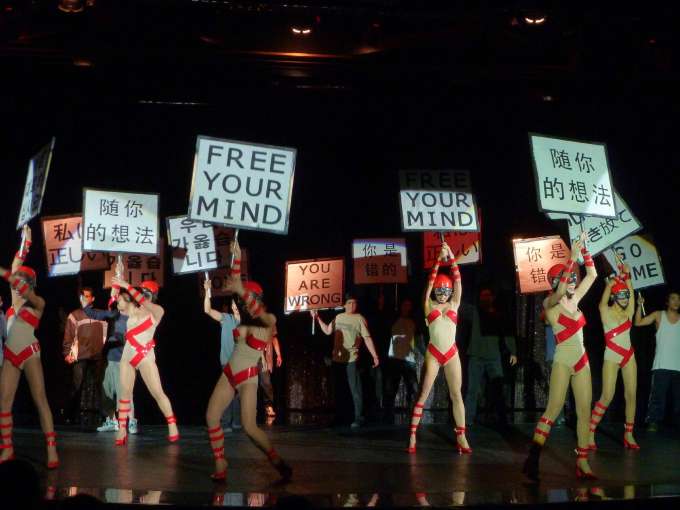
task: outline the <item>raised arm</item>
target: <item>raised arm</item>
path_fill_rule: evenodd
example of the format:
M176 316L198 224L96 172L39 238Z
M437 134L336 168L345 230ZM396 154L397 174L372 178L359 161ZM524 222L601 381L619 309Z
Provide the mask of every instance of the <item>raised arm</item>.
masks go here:
M647 326L652 324L656 324L658 328L660 318L661 311L656 311L646 316L642 317L642 308L644 304L644 298L640 295L637 301L637 305L634 320L634 326Z
M623 264L621 266L621 273L623 280L624 280L629 291L630 298L628 304L626 308L626 314L628 318L632 320L634 316L635 312L635 297L629 265Z
M146 299L143 294L133 287L126 281L114 276L112 279L112 283L117 285L121 288L125 289L140 307L151 314L153 319L156 323L160 322L164 314L164 310L162 306L153 303L150 299Z
M6 268L0 267L0 277L9 282L11 288L24 299L30 303L40 317L45 309L45 302L43 298L37 295L26 280L20 276L16 272L12 273L8 270Z
M112 319L119 313L115 310L108 310L96 309L90 306L83 308L85 315L90 319L102 321Z
M11 268L12 273L16 272L19 267L23 265L31 247L32 243L32 235L30 227L28 225L24 225L23 230L23 235L22 237L24 241L22 245L20 245L19 249L16 253L12 263Z
M600 312L603 313L609 308L609 302L611 295L613 287L616 281L616 278L609 278L605 280L605 285L602 296L600 300L599 307Z
M438 271L441 261L446 255L449 251L447 243L443 243L439 254L437 258L434 263L429 275L428 282L424 295L423 300L423 306L425 314L428 315L431 310L430 301L430 297Z
M574 298L579 301L584 297L595 281L597 277L597 273L594 262L585 245L586 234L585 232L581 234L580 242L582 243L580 249L583 256L586 273L586 275L574 291Z
M453 253L445 242L444 245L448 251L452 262L451 269L452 267L453 291L451 301L455 308L457 309L460 305L462 297L462 282L459 267Z
M332 323L327 324L322 320L320 316L316 310L310 310L310 315L312 316L313 320L317 320L320 327L324 334L329 335L333 333L334 328Z
M211 307L211 280L207 279L204 282L204 312L210 317L216 321L221 322L222 318L222 313L216 310Z

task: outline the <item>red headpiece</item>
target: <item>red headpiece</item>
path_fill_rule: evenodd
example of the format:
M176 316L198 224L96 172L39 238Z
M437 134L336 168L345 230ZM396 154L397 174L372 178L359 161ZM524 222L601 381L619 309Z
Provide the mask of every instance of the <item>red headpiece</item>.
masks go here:
M17 271L17 272L21 272L25 274L30 278L34 280L38 277L37 276L34 270L28 266L23 265L25 266L20 266Z
M140 285L140 287L149 291L153 294L155 295L159 293L160 288L157 282L153 280L144 280Z
M453 289L453 283L451 279L447 274L439 273L436 277L433 284L433 288L437 289L438 288L444 288Z
M617 280L612 287L611 292L614 295L619 293L620 292L626 291L628 290L628 286L623 282L619 280Z
M255 294L260 298L263 294L263 288L257 282L250 280L249 280L243 283L244 290L245 289Z

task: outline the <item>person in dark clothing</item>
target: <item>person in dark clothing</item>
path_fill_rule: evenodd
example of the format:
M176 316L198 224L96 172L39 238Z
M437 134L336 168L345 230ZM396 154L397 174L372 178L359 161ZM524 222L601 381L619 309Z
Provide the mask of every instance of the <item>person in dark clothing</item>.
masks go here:
M467 352L468 356L468 379L467 392L465 400L466 418L466 423L471 424L475 422L479 397L484 393L485 385L485 375L489 382L499 425L507 424L503 384L503 368L501 355L502 351L509 351L509 362L512 367L517 363L516 346L512 323L508 320L509 314L496 304L496 294L489 288L481 288L477 307L466 307L466 311L472 315L472 328L470 342Z

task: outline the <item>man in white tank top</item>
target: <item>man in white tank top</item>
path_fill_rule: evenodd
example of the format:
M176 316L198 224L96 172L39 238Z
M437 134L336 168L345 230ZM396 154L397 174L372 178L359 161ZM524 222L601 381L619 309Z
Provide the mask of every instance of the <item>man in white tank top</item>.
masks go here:
M656 325L656 350L652 370L652 384L649 401L647 420L647 431L654 432L658 430L658 424L664 419L666 398L670 388L672 390L673 412L673 419L680 425L680 293L673 291L668 294L666 303L667 307L664 311L656 311L642 318L642 309L644 301L640 295L638 299L634 325L637 326Z

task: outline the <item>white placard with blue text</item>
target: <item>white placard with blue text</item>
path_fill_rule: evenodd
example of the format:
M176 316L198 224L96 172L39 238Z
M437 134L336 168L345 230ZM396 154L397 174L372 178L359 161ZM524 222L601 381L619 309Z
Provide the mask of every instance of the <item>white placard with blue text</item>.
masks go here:
M83 251L100 251L116 253L158 254L159 242L159 220L158 216L159 198L158 194L136 193L85 188L84 192L83 207Z
M190 197L189 218L236 228L262 231L287 235L289 224L289 215L292 196L296 149L199 136L197 140Z
M529 134L535 174L539 205L542 211L560 212L570 214L616 218L616 211L606 149L603 143L590 143L544 136L536 134Z

